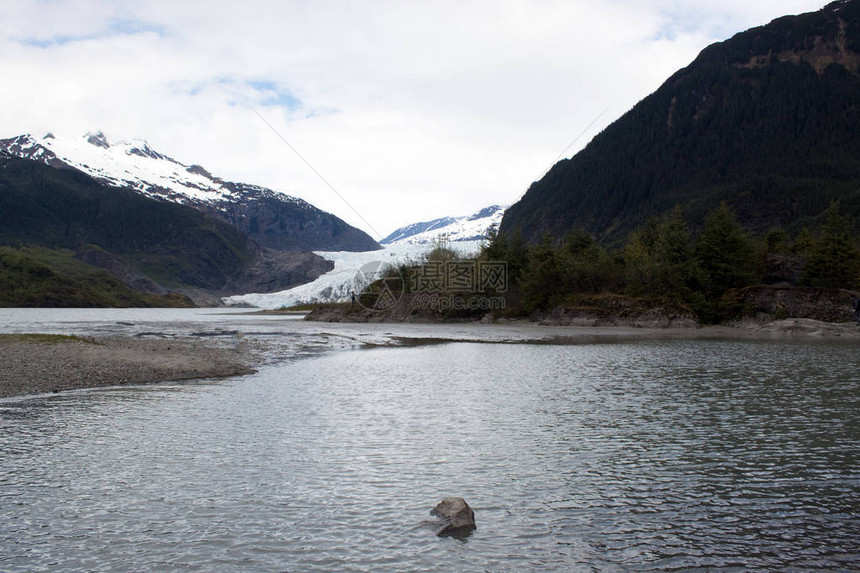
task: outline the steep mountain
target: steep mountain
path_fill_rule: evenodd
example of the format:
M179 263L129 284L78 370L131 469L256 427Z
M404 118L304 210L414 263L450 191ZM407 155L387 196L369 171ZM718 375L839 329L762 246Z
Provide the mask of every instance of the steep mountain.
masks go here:
M416 223L399 228L379 242L384 245L395 244L431 244L443 238L451 242L474 241L483 239L491 226L499 224L505 211L505 207L494 205L485 208L469 216L439 218L431 221Z
M537 242L547 231L558 239L574 228L584 229L608 244L617 243L645 220L681 204L685 216L697 226L723 199L734 209L742 225L758 232L777 226L793 231L806 224L815 225L832 200L840 199L842 211L860 231L860 19L860 0L839 0L817 12L781 18L705 48L690 65L674 74L658 89L594 138L583 150L570 159L560 161L506 212L499 232L510 233L519 228L528 242Z
M17 249L0 246L0 307L73 307L77 308L98 307L195 307L191 299L176 292L161 294L132 287L105 270L88 264L75 257L71 251L36 248Z
M101 132L87 134L82 138L57 137L50 133L41 138L26 135L0 140L0 149L13 156L36 161L58 168L67 167L81 171L108 185L127 188L154 199L191 206L236 227L262 246L284 251L317 250L365 251L378 249L379 245L366 233L349 225L337 217L321 210L303 200L259 186L222 180L198 165L186 165L154 150L143 140L123 141L111 144Z
M241 293L279 290L310 281L331 268L331 264L312 253L289 253L263 248L235 227L186 205L155 200L125 188L110 187L77 170L54 167L0 153L0 244L12 247L38 247L72 252L79 261L103 269L138 291L161 295L176 289L189 293L195 300ZM0 271L10 270L3 264Z

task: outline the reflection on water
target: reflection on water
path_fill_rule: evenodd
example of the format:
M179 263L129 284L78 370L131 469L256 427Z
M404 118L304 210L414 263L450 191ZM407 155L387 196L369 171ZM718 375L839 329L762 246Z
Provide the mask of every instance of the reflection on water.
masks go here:
M860 565L860 472L858 468L860 392L855 348L849 345L691 341L668 341L566 346L463 343L336 353L267 366L255 375L226 381L92 391L0 404L0 570L378 571L669 570L707 569L768 570L857 569ZM425 524L432 506L447 495L463 496L475 510L478 529L465 541L437 538Z

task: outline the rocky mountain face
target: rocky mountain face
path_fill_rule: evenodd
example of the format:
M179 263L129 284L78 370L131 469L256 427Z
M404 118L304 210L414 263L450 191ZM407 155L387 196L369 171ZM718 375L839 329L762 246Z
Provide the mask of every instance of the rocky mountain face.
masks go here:
M449 242L475 241L485 238L490 227L499 225L505 212L505 207L492 205L468 216L439 218L430 221L411 224L398 229L379 242L384 245L393 244L431 244L443 238Z
M108 186L77 170L65 168L60 169L0 152L0 244L12 247L41 247L49 257L52 250L73 253L77 260L106 271L137 291L161 295L173 290L186 293L199 304L215 304L220 296L286 289L312 280L332 267L331 263L310 252L284 252L262 247L237 228L190 206L168 201L156 201L132 190ZM0 264L0 280L5 269Z
M706 48L689 66L677 72L657 90L593 139L579 154L558 163L506 212L499 231L505 234L520 229L527 242L536 243L547 232L559 239L575 228L587 231L606 244L617 244L644 221L680 205L686 218L697 226L714 207L724 200L735 210L742 225L756 232L778 227L794 232L804 225L815 226L831 201L840 200L842 213L850 219L855 231L860 231L860 15L860 0L839 0L817 12L784 17Z
M226 181L215 176L199 165L186 165L154 150L143 140L123 141L111 144L101 132L87 134L81 138L59 137L50 133L41 138L26 135L0 140L0 149L15 157L37 161L56 168L71 168L85 173L107 185L129 189L150 198L189 206L232 225L263 247L284 251L318 250L341 251L366 251L381 248L370 236L333 215L317 208L303 200L256 185Z
M242 198L220 206L198 207L206 212L228 222L265 247L285 251L309 250L326 251L345 251L360 252L381 249L380 245L363 231L351 226L336 216L321 210L299 199L292 201L283 199L284 196L266 189L240 184L230 184L237 195Z

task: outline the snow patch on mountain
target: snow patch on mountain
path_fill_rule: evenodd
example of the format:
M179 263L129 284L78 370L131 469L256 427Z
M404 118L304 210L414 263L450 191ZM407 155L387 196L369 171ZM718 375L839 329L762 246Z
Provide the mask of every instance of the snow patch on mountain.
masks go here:
M0 147L12 155L45 163L54 167L70 167L81 171L108 185L130 188L152 198L184 204L208 204L224 210L227 203L234 202L248 195L277 195L280 200L312 207L304 201L263 187L229 182L216 177L198 165L186 165L152 149L146 141L138 139L124 140L110 143L102 132L93 132L78 138L59 136L49 133L40 139L28 134L0 141Z
M490 227L494 225L498 226L504 214L506 207L495 205L485 208L469 216L453 217L445 217L425 222L415 223L398 229L379 242L384 245L405 244L431 244L444 240L451 242L479 241L485 238Z

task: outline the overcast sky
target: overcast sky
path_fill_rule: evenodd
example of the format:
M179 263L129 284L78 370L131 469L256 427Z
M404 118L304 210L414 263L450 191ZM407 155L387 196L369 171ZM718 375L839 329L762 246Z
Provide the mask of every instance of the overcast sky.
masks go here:
M466 215L487 205L514 203L585 129L581 139L564 155L568 157L713 42L784 15L818 10L824 0L598 0L360 1L275 0L189 1L165 0L104 1L24 0L4 2L0 15L0 137L51 132L74 135L102 129L109 140L145 138L153 148L187 164L198 163L224 179L264 185L303 198L380 238L401 225L448 215ZM323 182L290 145L331 185Z

